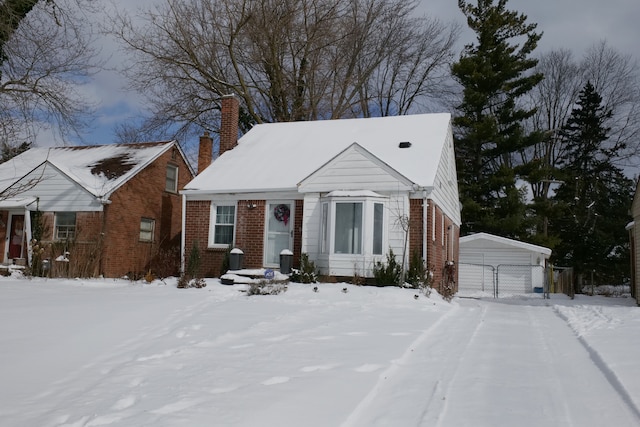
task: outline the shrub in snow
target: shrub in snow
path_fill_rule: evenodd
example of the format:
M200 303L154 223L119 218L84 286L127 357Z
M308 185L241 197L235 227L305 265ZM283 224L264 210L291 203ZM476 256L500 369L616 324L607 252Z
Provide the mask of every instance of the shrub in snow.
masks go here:
M316 283L318 280L318 275L316 267L314 262L309 260L307 253L301 253L300 270L293 269L289 279L293 282L302 283Z
M397 262L392 249L390 249L386 257L387 261L386 264L380 261L376 261L373 267L373 272L376 285L381 286L395 286L399 285L401 274L401 267Z
M249 285L249 289L246 291L248 296L257 295L276 295L282 292L286 292L287 288L286 283L271 281L261 280L253 282Z
M411 288L418 289L423 292L427 297L430 294L433 277L433 273L428 269L426 267L418 251L413 251L409 264L409 268L406 275L406 282Z
M205 279L197 277L201 261L200 254L197 242L194 243L189 255L185 271L178 280L177 287L180 288L201 288L206 287Z

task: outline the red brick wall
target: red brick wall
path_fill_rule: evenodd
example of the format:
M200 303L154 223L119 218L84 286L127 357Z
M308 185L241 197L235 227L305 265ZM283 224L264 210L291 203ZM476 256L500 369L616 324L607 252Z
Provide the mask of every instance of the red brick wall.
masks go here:
M236 247L241 249L244 253L244 268L261 268L263 265L265 214L266 204L265 200L239 200L237 210Z
M166 175L167 164L178 166L178 189L182 188L193 178L186 164L179 154L170 149L112 194L110 198L111 204L105 206L104 237L104 246L101 270L106 277L118 277L128 274L138 275L144 273L150 266L152 260L159 250L168 250L172 247L176 248L175 266L179 266L179 250L181 227L181 196L177 193L165 191ZM154 242L139 242L140 222L142 218L155 219Z
M244 252L243 268L254 269L263 268L265 222L265 212L267 201L263 200L238 200L236 214L235 246ZM219 277L225 254L227 248L207 248L210 223L210 201L188 201L186 207L185 240L185 257L187 258L194 241L198 241L201 255L201 269L199 273L205 277ZM301 247L303 201L298 199L295 203L294 232L294 258L293 263L294 267L299 266Z
M459 235L459 227L453 224L450 218L444 216L442 211L436 204L435 215L435 241L433 238L433 221L432 221L434 201L429 201L427 213L427 266L434 272L433 283L433 287L439 288L442 280L444 267L446 261L454 261L456 268L456 284L457 282L457 266L459 258L459 249L458 245ZM444 220L444 229L443 226L443 218ZM449 245L453 245L452 249Z
M423 223L424 225L423 216L423 199L410 199L410 210L409 214L410 216L409 239L409 260L415 251L419 253L421 257L424 257L423 250Z
M232 149L237 145L238 135L239 107L239 100L233 95L227 95L222 98L221 103L221 116L219 146L219 155L221 155L225 152Z

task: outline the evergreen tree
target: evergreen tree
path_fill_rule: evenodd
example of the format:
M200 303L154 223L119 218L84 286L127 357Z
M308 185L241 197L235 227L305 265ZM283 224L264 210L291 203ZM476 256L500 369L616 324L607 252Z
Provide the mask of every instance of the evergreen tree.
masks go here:
M613 114L602 106L602 98L588 81L580 93L577 103L560 134L567 151L561 158L560 173L564 183L559 187L553 199L559 209L559 217L552 219L551 230L562 240L554 250L554 262L559 265L574 267L574 277L594 273L602 283L621 283L628 274L629 247L625 226L631 219L628 212L634 189L633 182L612 162L613 154L606 144L610 128L605 125Z
M511 237L522 237L526 235L524 190L517 188L516 181L521 165L517 160L517 153L539 141L542 136L538 133L527 134L522 125L523 121L532 116L535 110L524 108L518 105L518 100L542 80L542 74L528 73L538 61L529 57L541 37L541 33L535 33L536 24L527 24L525 15L505 9L507 0L477 0L477 6L459 0L459 7L466 16L469 27L477 34L477 42L466 46L459 61L452 66L452 74L463 87L463 100L459 108L461 114L453 120L456 130L456 157L463 218L462 233L485 231Z

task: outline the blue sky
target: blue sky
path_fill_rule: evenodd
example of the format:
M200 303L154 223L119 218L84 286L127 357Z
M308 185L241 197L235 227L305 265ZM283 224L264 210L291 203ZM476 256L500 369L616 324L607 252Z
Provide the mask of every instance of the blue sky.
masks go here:
M605 39L610 46L635 57L640 62L640 27L636 22L640 14L640 0L611 0L604 2L600 0L538 0L534 2L527 0L510 0L507 4L508 9L518 11L528 16L528 22L538 23L538 30L545 32L536 52L541 53L554 49L565 48L573 51L578 59L591 45ZM86 87L87 95L93 97L98 107L97 114L90 127L83 135L82 141L74 139L66 143L107 144L115 141L114 126L136 117L140 117L145 113L143 101L139 95L126 90L126 82L121 74L113 70L106 70L96 75L93 82ZM465 18L459 10L456 0L421 0L418 11L446 22L451 21L458 22L463 29L460 45L473 41L473 33L465 26ZM105 38L99 40L104 54L109 57L108 65L116 69L124 59L113 40ZM112 0L116 6L134 13L139 7L151 6L165 0ZM53 145L44 133L38 140L38 145Z

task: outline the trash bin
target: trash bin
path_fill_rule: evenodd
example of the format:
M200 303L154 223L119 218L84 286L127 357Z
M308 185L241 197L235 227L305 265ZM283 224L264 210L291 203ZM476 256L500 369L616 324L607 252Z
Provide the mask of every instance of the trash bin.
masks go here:
M237 248L235 248L230 251L229 260L229 266L230 270L240 270L242 269L243 259L244 254L243 251Z
M285 274L289 274L291 273L293 257L293 253L289 250L285 249L280 252L280 273Z

